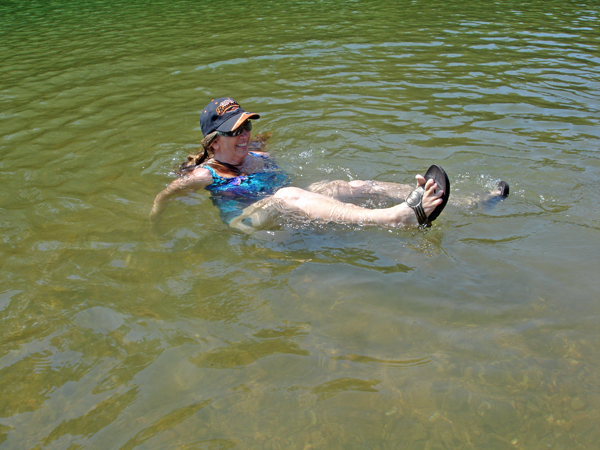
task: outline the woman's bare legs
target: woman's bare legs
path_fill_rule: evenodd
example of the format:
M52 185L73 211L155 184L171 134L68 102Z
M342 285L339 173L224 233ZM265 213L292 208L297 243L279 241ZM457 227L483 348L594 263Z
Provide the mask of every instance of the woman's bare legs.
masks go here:
M348 182L340 180L334 181L325 181L314 183L308 186L307 190L313 192L344 202L360 200L389 200L403 202L415 188L409 185L395 183L374 181L366 181L356 180ZM507 182L501 181L496 188L484 193L467 197L453 196L453 202L461 206L468 207L490 204L507 197L509 194L509 188Z
M322 194L292 187L281 189L275 193L274 198L283 202L287 207L301 211L311 220L321 220L339 223L358 224L369 224L392 227L407 225L419 225L413 210L405 203L388 208L376 209L370 209L343 202ZM432 179L425 182L424 177L418 176L419 184L425 184L425 190L422 201L423 208L428 216L442 201L442 191L434 192L437 186Z
M504 181L500 181L495 188L491 189L488 191L467 196L453 195L452 200L453 205L466 209L470 208L485 207L490 207L505 199L505 198L509 196L509 187L508 183Z
M403 200L414 188L394 183L354 181L348 182L339 181L313 184L310 188L320 192L291 187L282 188L272 196L264 199L246 208L241 215L231 221L230 226L251 234L257 229L272 226L282 214L289 216L294 213L302 220L320 220L330 222L352 224L370 224L391 227L419 224L414 211L405 202L389 208L370 209L343 202L337 198L353 198L376 195L382 195L388 198ZM442 202L443 190L435 191L438 185L431 179L426 181L422 175L416 175L418 185L424 185L425 190L422 199L422 205L427 216Z
M348 182L339 180L333 181L324 181L311 184L307 189L308 191L321 194L334 199L342 201L361 200L373 199L380 200L388 199L400 201L404 201L414 188L408 185L387 182L355 180Z
M258 229L267 229L273 226L283 214L288 217L298 216L298 220L308 220L308 217L300 210L289 205L284 201L274 196L269 196L245 208L240 216L236 217L230 222L230 226L248 233L252 233Z

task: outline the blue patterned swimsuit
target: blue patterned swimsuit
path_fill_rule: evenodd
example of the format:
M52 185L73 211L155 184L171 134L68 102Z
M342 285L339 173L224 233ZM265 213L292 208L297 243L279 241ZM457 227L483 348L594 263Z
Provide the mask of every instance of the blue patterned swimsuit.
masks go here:
M219 209L222 220L226 223L230 223L233 219L241 214L243 209L261 199L274 194L279 189L289 184L290 180L289 175L277 167L267 156L250 152L249 154L255 157L266 159L265 164L261 171L257 173L229 178L219 176L214 169L207 165L203 167L208 169L212 175L213 181L206 189L211 193L211 199L214 205Z

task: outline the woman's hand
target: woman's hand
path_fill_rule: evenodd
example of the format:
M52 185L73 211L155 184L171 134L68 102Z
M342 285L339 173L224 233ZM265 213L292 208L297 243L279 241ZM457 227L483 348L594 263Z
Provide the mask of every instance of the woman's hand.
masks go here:
M161 203L156 200L155 201L149 216L149 220L154 222L159 220L163 210L166 208L166 202ZM157 198L158 200L158 195Z

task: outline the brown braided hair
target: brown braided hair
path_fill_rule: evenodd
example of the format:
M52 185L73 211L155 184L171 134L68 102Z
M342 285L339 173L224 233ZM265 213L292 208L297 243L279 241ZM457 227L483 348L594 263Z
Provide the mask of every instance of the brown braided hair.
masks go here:
M195 154L190 154L187 156L187 160L180 164L178 168L176 168L176 174L179 176L184 176L201 165L207 160L213 157L212 144L219 134L216 130L205 137L201 140L202 150Z

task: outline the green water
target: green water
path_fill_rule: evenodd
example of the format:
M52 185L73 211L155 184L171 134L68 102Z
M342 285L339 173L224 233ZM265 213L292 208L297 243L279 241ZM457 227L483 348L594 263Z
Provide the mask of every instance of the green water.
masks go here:
M4 1L0 2L0 208L2 279L0 295L0 449L593 449L600 440L600 305L599 249L600 207L596 193L600 176L600 7L597 2L537 1L318 1L314 2ZM328 178L410 182L433 162L444 166L452 182L453 198L430 230L391 230L330 225L286 226L287 239L263 240L228 229L203 191L183 196L170 203L156 233L147 222L154 196L173 179L171 168L199 147L199 111L211 98L232 95L245 109L262 114L254 130L274 132L268 148L300 187ZM511 197L494 207L464 206L459 199L481 195L501 178L511 183Z

